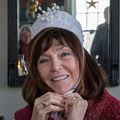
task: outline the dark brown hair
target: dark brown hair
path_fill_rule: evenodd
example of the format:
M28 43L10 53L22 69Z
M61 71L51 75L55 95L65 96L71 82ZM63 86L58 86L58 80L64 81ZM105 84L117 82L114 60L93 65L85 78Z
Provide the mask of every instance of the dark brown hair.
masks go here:
M104 72L97 64L94 59L90 56L86 50L84 50L81 44L79 39L71 32L70 31L58 28L47 28L40 32L31 42L29 47L28 60L29 58L28 64L29 62L29 73L27 79L28 80L25 80L23 87L23 96L26 101L30 104L34 102L35 98L49 91L52 91L44 82L38 73L37 66L37 62L40 55L41 55L50 48L52 44L54 39L58 41L59 43L63 45L66 43L72 50L79 62L80 74L80 82L78 86L75 91L77 91L83 98L87 99L94 98L100 95L100 93L102 93L105 87L106 74Z

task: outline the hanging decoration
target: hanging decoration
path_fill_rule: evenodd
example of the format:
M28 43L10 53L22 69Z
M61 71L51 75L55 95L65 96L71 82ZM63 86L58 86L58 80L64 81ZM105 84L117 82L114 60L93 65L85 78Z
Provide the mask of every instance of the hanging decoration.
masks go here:
M30 0L32 1L28 2L27 7L27 11L26 12L32 16L34 19L35 17L35 13L36 13L38 9L40 4L41 4L41 2L37 0Z
M92 0L89 2L90 1L85 2L89 4L88 10L91 6L92 7L96 8L95 4L99 2L97 1Z
M32 17L32 19L36 19L37 14L38 12L39 14L40 8L41 5L45 7L46 6L48 6L52 3L54 3L54 0L28 0L27 7L27 12L26 10L27 15L31 15Z

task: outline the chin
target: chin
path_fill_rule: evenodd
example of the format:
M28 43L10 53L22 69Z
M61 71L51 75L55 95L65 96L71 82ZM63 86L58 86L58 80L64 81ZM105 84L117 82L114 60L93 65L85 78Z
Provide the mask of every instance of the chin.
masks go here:
M66 89L62 90L55 90L55 92L61 95L62 95L66 94L69 90L69 89L64 90Z

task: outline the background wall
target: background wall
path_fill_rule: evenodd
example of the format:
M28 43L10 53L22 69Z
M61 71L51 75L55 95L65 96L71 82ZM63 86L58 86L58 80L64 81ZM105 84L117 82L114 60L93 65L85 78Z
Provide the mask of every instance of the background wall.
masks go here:
M22 98L21 93L21 88L11 88L7 87L7 38L8 40L7 35L7 0L0 0L0 115L4 115L6 119L7 120L12 120L13 114L14 112L25 105L25 103Z
M11 88L7 87L7 39L8 41L7 34L7 0L0 0L0 116L1 114L5 116L6 120L12 120L13 114L14 112L25 105L25 103L22 98L21 93L21 88ZM107 88L109 91L111 93L116 97L119 99L120 99L120 86L112 88Z

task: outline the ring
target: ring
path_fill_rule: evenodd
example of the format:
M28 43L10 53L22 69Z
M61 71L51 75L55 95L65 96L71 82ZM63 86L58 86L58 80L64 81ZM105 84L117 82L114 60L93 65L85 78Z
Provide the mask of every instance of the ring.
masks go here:
M76 98L77 97L72 97L72 100L75 100Z
M72 100L80 99L78 97L74 96L73 95Z
M43 101L42 103L44 107L48 106L48 102L47 101Z

